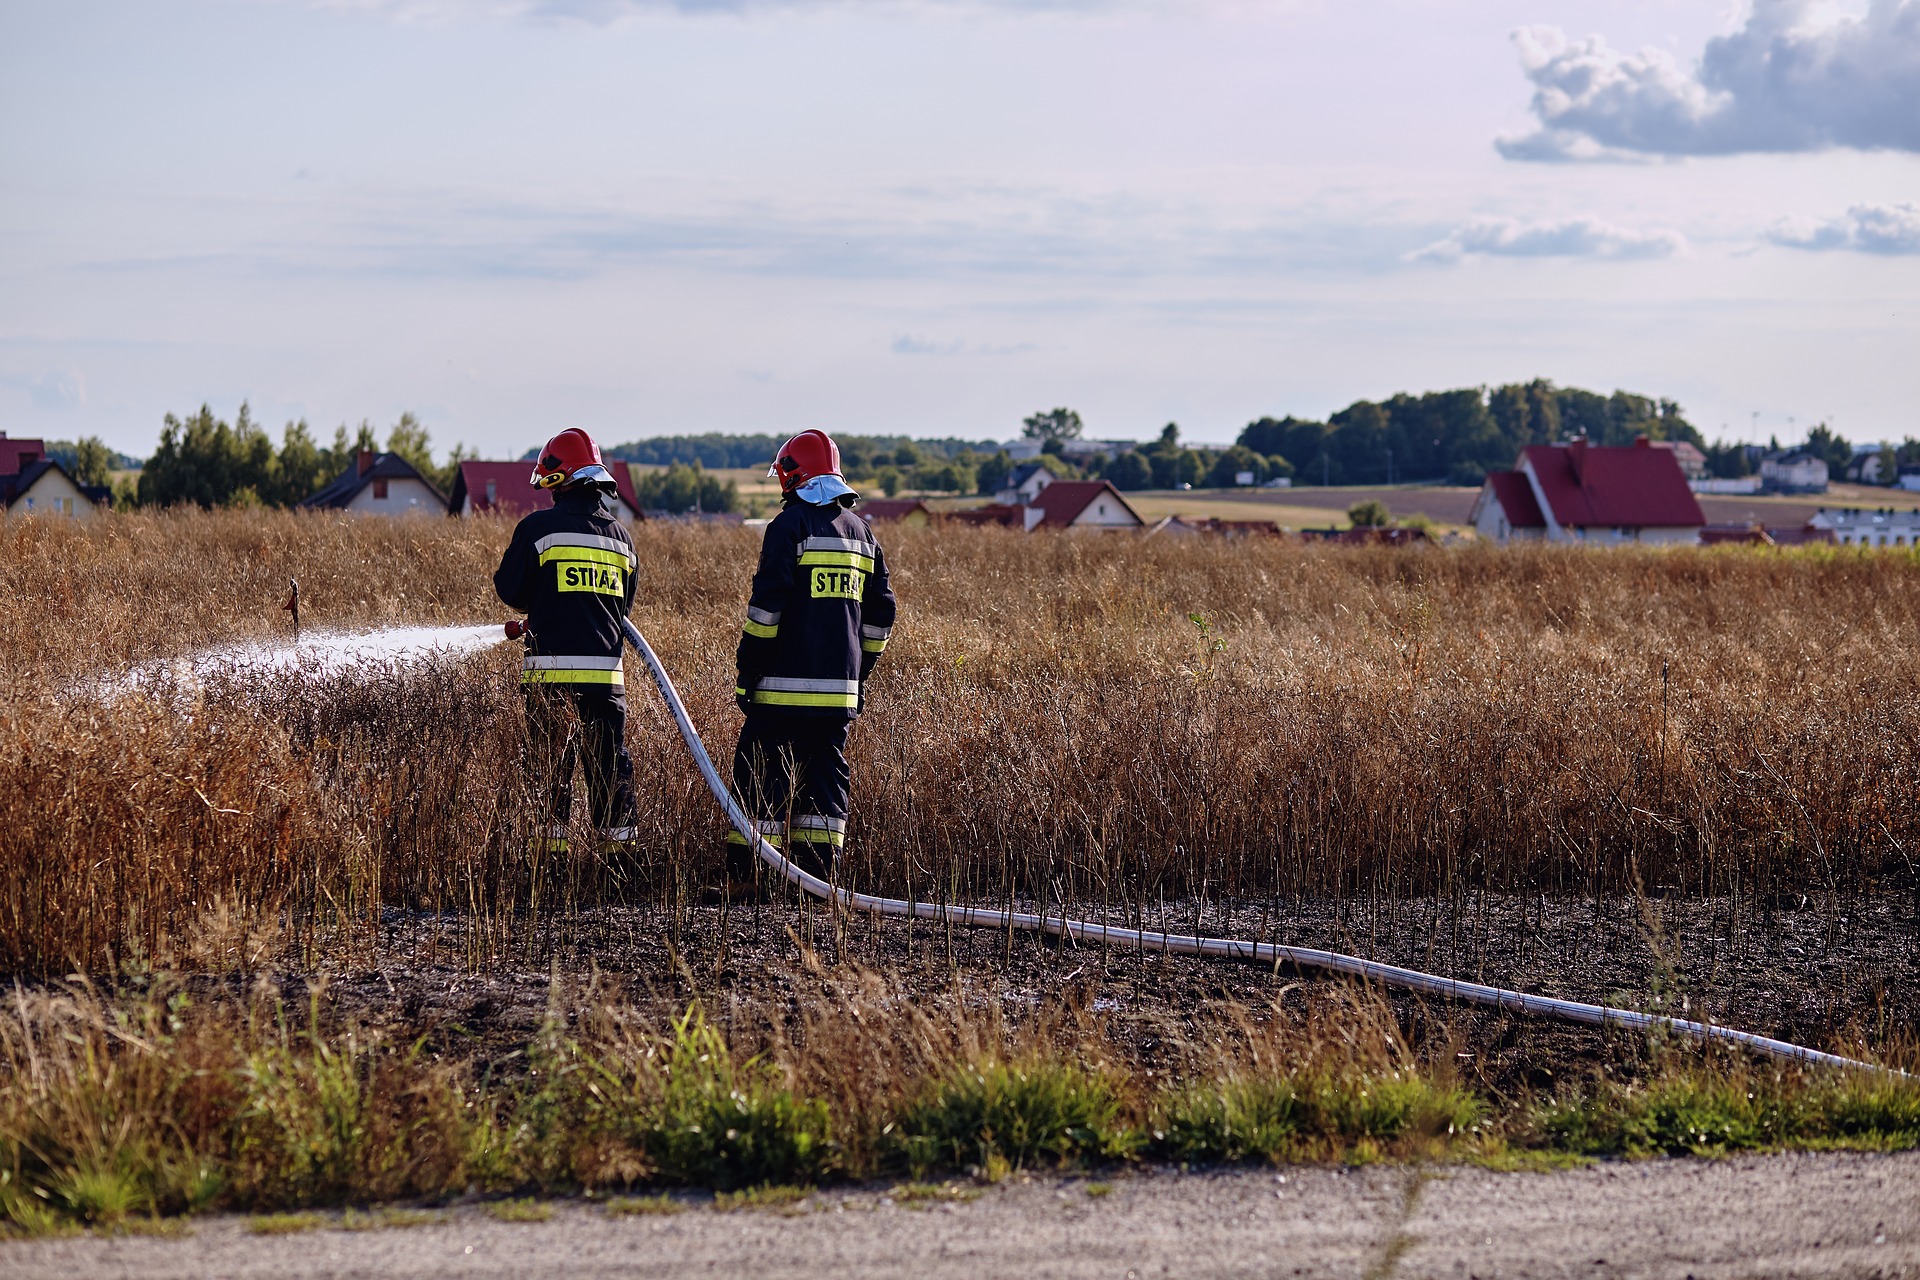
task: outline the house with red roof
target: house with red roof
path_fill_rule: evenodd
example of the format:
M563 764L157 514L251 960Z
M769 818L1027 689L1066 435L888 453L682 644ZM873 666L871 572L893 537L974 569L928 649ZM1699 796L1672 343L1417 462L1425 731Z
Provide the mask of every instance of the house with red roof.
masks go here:
M1673 450L1656 447L1643 435L1630 447L1593 446L1581 437L1569 443L1526 447L1513 471L1489 473L1468 519L1479 536L1497 542L1532 539L1603 544L1696 542L1707 521Z
M531 512L553 506L551 493L531 486L532 463L526 461L496 462L462 461L455 478L447 510L460 516L497 515L517 520ZM612 459L606 464L615 481L617 495L612 505L615 518L626 524L645 520L638 501L629 463Z
M947 513L947 517L971 525L998 525L1030 531L1039 528L1086 530L1145 530L1146 522L1109 481L1091 481L1055 481L1041 488L1032 500L1024 504L998 502Z
M37 514L87 518L111 501L111 491L103 487L82 485L58 461L48 456L43 439L11 438L0 430L0 515Z
M869 498L861 501L854 507L854 511L871 522L898 522L909 526L924 527L930 524L933 518L932 510L922 500L897 498Z
M1090 481L1055 481L1041 488L1025 507L1027 528L1092 529L1103 530L1144 528L1146 523L1112 484L1104 480Z

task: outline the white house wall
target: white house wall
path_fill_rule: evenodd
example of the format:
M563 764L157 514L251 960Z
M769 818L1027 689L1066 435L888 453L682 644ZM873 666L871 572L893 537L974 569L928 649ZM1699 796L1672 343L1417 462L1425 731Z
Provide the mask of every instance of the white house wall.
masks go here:
M60 470L50 467L22 494L16 495L14 502L6 509L9 514L59 515L87 520L97 513L94 503Z
M1092 527L1099 528L1136 527L1141 523L1129 510L1110 494L1104 494L1093 499L1072 522L1072 527Z
M409 478L395 478L387 481L387 498L375 498L375 481L368 481L344 508L350 512L394 516L416 514L445 514L445 504L428 485L421 481Z

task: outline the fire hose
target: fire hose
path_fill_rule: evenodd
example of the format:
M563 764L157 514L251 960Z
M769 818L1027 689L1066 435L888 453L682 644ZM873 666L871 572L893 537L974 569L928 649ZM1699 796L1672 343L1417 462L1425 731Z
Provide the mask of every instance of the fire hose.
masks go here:
M1076 941L1101 942L1166 953L1246 960L1356 976L1393 988L1536 1016L1550 1017L1601 1026L1660 1030L1703 1041L1738 1045L1774 1058L1818 1065L1887 1071L1891 1068L1723 1026L1615 1007L1582 1003L1459 980L1326 950L1219 937L1194 936L1108 925L1056 915L887 898L838 887L803 870L767 840L720 777L661 660L630 620L621 620L626 639L646 665L706 783L730 823L768 867L807 894L847 910L986 928L1035 932Z

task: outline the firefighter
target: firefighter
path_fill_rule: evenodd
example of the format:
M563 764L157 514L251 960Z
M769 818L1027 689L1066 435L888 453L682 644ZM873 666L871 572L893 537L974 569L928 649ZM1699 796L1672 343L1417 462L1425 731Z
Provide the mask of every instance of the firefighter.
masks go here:
M806 870L829 879L847 829L850 775L845 750L850 724L862 711L864 684L885 647L897 612L883 555L866 520L850 511L857 495L843 480L838 447L826 433L809 429L782 445L768 474L781 482L783 509L767 526L737 653L736 699L745 716L733 764L733 785L764 836ZM754 860L743 836L730 832L724 895L738 899L755 894Z
M607 500L617 490L595 442L582 430L573 427L554 436L540 452L530 484L553 495L553 507L528 514L519 523L493 580L498 596L508 607L527 613L522 681L528 719L529 773L546 778L546 822L532 841L535 851L567 852L576 764L584 763L591 817L603 847L630 850L637 835L631 759L625 743L626 710L621 620L629 614L634 597L637 560L629 533L610 513Z

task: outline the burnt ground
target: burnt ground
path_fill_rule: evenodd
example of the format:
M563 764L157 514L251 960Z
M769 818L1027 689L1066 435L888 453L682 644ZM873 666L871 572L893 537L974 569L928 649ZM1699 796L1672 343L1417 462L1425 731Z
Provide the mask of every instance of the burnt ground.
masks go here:
M628 1002L674 1014L698 997L715 1010L755 1010L762 1020L791 1024L806 1001L833 1001L855 969L878 973L907 993L952 994L1020 1023L1063 1001L1097 1017L1116 1050L1142 1065L1174 1064L1182 1045L1216 1035L1222 1005L1269 1010L1277 998L1299 1006L1334 982L1310 972L1063 942L1028 935L859 916L836 921L822 906L788 899L756 907L600 907L545 921L512 921L518 936L478 959L468 921L392 912L353 964L272 976L292 1002L321 979L325 1008L426 1041L435 1051L508 1068L553 1008L577 1011L581 1001ZM1380 902L1312 900L1198 910L1200 932L1343 951L1440 974L1585 1001L1665 1011L1843 1052L1920 1043L1920 929L1912 899L1887 896L1830 904L1808 901L1754 914L1727 899L1573 901L1470 896L1461 900ZM1638 1036L1388 994L1412 1042L1454 1055L1466 1075L1497 1094L1541 1087L1597 1067L1630 1075L1644 1056ZM1194 932L1196 903L1148 907L1146 926Z

